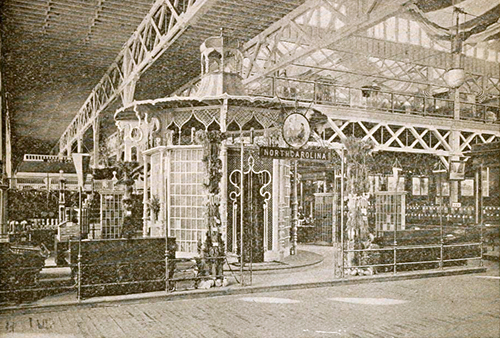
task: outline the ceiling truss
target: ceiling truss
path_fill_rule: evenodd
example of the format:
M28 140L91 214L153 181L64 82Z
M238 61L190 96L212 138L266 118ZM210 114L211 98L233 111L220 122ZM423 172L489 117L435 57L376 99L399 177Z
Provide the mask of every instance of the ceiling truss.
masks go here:
M367 37L365 30L390 16L404 14L404 2L392 8L387 6L377 7L374 1L371 6L353 6L354 2L321 0L306 3L252 40L245 44L246 68L244 74L246 84L253 82L263 77L269 76L290 66L301 66L343 72L354 76L357 70L350 67L343 67L342 63L328 62L331 55L326 55L325 50L334 55L357 55L371 60L372 67L366 67L360 72L359 81L367 81L367 77L377 78L382 82L388 81L411 82L441 88L447 88L443 75L454 63L450 53L408 43L400 43ZM465 67L468 77L460 91L482 95L500 95L499 84L500 66L496 63L465 56ZM321 53L327 58L320 61L313 58L316 53ZM347 85L357 85L357 83L341 82L339 77L338 82ZM372 8L372 12L368 15L365 8ZM346 17L359 19L347 22ZM366 60L356 60L360 62L368 63Z
M187 26L186 24L189 20L202 14L213 1L209 0L157 0L149 12L101 80L93 90L76 116L61 137L59 143L59 152L71 152L71 146L97 119L100 113L114 100L120 96L124 100L130 100L133 96L135 83L140 75L154 62Z
M324 140L331 144L341 143L347 136L354 136L372 142L375 146L375 150L412 153L423 153L439 156L445 165L449 165L450 156L457 153L453 151L452 138L452 129L448 127L420 126L414 126L405 124L378 122L373 122L358 120L345 120L328 117L327 125L323 129L322 134L329 136ZM463 156L463 151L470 151L473 144L494 142L500 140L500 133L496 132L478 131L462 131L454 131L459 133L459 140L460 152Z
M381 7L378 0L368 1L342 1L320 0L306 3L292 12L283 19L270 27L250 41L244 47L244 52L249 61L244 77L246 83L252 82L271 74L304 57L364 30L403 10L403 5L406 1L400 0L393 1ZM291 38L294 43L287 43Z
M364 35L367 29L394 15L404 12L407 1L399 0L392 1L388 4L375 0L310 0L297 8L245 44L244 49L245 59L244 82L249 86L290 66L307 68L312 75L327 71L334 73L333 82L345 82L349 74L349 86L360 86L368 78L377 78L381 84L395 82L425 86L446 87L443 76L450 63L451 54L422 47L369 38ZM199 17L211 7L216 7L225 15L231 15L221 4L230 4L231 0L157 0L146 17L129 40L62 136L59 143L59 152L70 151L73 143L78 140L111 102L119 97L126 104L134 100L135 84L143 72L155 62L158 58L181 33L190 34L186 29L191 20ZM482 60L466 62L469 75L461 91L487 96L500 94L499 67L492 66ZM339 59L347 59L356 54L365 56L366 67L371 68L370 72L353 70L343 65ZM93 28L100 16L105 15L107 0L99 0L84 39L92 42ZM226 24L230 30L243 30L247 23L237 21ZM213 20L199 27L208 34L217 28ZM399 130L394 131L392 142L397 142ZM261 15L274 19L272 11ZM50 5L45 20L50 23ZM323 54L323 59L314 57L317 52ZM49 23L44 29L54 28ZM250 14L252 7L248 5L247 9ZM414 136L414 131L408 130Z

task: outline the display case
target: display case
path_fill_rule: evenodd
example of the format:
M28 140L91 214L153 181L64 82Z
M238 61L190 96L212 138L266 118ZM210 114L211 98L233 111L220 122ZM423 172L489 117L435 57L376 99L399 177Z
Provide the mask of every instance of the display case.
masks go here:
M376 216L375 218L376 232L382 231L405 230L405 219L406 213L405 206L406 192L377 192L375 195L375 206Z

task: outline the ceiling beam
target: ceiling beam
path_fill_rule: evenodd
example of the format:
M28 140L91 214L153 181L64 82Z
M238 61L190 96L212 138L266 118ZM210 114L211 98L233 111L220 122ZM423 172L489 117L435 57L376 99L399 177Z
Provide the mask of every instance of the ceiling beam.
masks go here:
M262 1L256 0L248 1L248 2L236 0L222 0L222 3L228 5L228 7L236 6L238 7L243 6L249 8L255 8L256 6L263 7L271 9L277 9L281 10L286 13L298 6L294 3L288 6L286 1L270 3L270 1L266 0Z
M149 10L150 9L153 2L154 1L145 1L145 2L133 0L107 0L108 3L119 6L126 5L130 7L141 7L147 10Z
M133 13L138 13L138 11L143 11L147 12L152 4L150 4L146 6L137 6L133 4L125 4L120 1L119 3L114 2L108 0L103 7L115 10L122 10L126 12Z
M4 8L8 8L7 7L19 5L31 7L31 8L36 7L40 7L44 9L46 8L46 1L40 1L40 2L24 0L11 0L7 2L6 1Z
M264 48L264 52L269 54L263 68L253 63L249 73L245 74L244 83L253 82L279 70L299 59L347 38L358 32L365 30L404 10L408 0L395 0L384 3L384 6L358 6L358 2L354 1L345 2L346 14L345 16L349 18L349 22L343 22L334 19L339 17L334 9L330 10L332 20L326 28L321 27L322 22L317 22L315 27L308 23L319 10L323 12L327 10L321 1L315 0L309 0L286 16L273 24L267 29L244 45L245 55L251 60L256 61L256 57ZM278 44L281 38L285 38L291 34L298 35L300 40L307 43L304 47L285 52L280 51ZM268 49L269 43L273 43L270 53ZM369 13L368 8L371 8Z
M366 79L375 79L395 81L401 82L414 83L424 85L431 85L438 86L438 84L431 82L427 82L410 79L380 75L380 69L376 69L376 72L372 73L368 73L348 70L334 69L336 68L317 66L300 64L291 64L295 66L304 67L310 69L315 69L321 71L326 71L336 73L352 75L359 76Z
M273 21L274 21L282 17L279 12L273 12L266 9L256 11L253 7L246 5L248 6L241 6L245 8L243 8L238 12L238 16L246 17L246 18L251 20L254 19L253 15L257 13L259 17L263 17L268 18ZM235 15L234 11L231 10L231 7L219 5L214 7L217 8L217 12L226 15ZM247 14L251 14L251 17L247 16Z
M13 14L30 16L32 17L39 18L43 21L45 14L44 12L40 12L38 13L33 11L33 9L26 8L22 7L9 7L5 9L5 14Z

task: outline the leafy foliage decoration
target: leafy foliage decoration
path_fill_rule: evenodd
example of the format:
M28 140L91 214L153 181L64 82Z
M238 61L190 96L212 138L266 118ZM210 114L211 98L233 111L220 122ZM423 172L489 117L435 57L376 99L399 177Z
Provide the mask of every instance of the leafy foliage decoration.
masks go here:
M203 161L207 175L206 181L204 185L208 192L207 209L205 215L208 230L204 241L200 237L198 240L198 252L200 256L197 261L199 276L218 276L224 274L222 269L225 252L224 242L219 228L221 224L220 209L220 184L222 177L222 161L220 158L220 150L224 136L219 130L208 131L198 130L195 135L195 143L203 145Z
M220 158L220 150L223 138L223 135L219 130L209 131L198 130L195 135L195 142L203 146L203 156L202 161L204 164L207 175L206 181L204 185L209 194L208 199L206 217L209 231L216 229L220 226L220 213L219 209L220 203L220 182L222 178L222 161Z
M125 193L122 200L124 212L123 226L122 231L122 237L127 238L131 238L143 227L137 214L138 209L137 204L142 202L137 197L137 195L132 195L134 182L139 176L141 167L140 167L138 162L120 162L116 164L121 174L117 184L123 184L125 187Z
M347 184L346 191L348 198L348 219L346 224L348 232L349 240L358 242L365 239L368 235L368 223L366 213L369 203L369 192L370 188L369 173L369 169L372 158L371 153L374 147L373 143L354 137L348 137L343 141L346 151L347 173Z
M152 196L148 203L148 206L151 212L151 215L153 219L153 221L156 221L158 217L160 210L161 207L160 202L157 196Z

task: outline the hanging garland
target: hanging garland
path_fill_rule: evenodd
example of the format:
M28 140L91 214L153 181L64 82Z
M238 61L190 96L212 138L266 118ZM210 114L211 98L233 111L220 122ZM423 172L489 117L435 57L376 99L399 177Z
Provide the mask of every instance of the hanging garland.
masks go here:
M198 130L195 135L195 142L203 146L203 154L202 161L204 164L207 177L204 185L208 192L208 196L206 216L207 230L205 240L199 238L197 248L200 256L197 260L198 277L205 277L195 283L195 287L206 288L213 286L222 286L226 282L223 276L223 268L225 253L225 247L221 232L219 228L221 224L220 209L220 184L222 177L222 161L220 157L220 150L224 136L219 130L209 131Z
M369 235L368 214L370 184L369 177L369 163L371 159L371 153L373 149L373 144L358 138L352 137L347 137L343 142L346 149L347 173L347 185L346 190L348 198L348 218L346 223L348 240L347 244L349 250L359 249L361 244ZM345 258L347 267L353 269L349 273L357 273L355 268L351 268L359 263L359 254L354 252L348 252Z
M205 186L210 194L219 194L220 190L219 186L222 176L222 161L220 158L220 149L223 138L222 132L216 130L212 131L208 131L198 130L195 135L195 142L203 146L203 155L202 162L204 163L206 171L208 175L207 180L208 181Z
M220 158L220 150L222 142L224 138L222 133L219 130L209 131L198 130L195 135L195 142L203 146L203 156L202 161L204 164L207 175L206 182L203 184L208 191L208 198L206 218L209 231L213 231L221 225L219 208L220 204L220 182L222 178L222 161Z

